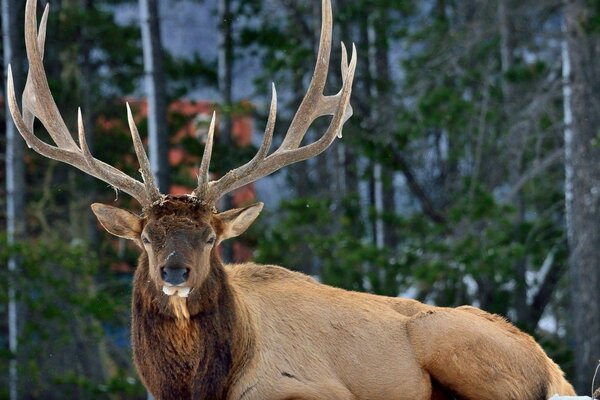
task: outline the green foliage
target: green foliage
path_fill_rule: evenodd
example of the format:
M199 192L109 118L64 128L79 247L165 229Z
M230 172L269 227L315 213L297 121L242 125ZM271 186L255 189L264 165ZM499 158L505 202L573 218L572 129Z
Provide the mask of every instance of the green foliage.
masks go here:
M439 305L452 306L482 302L483 292L478 292L477 282L489 281L496 289L493 302L489 304L488 310L506 315L512 305L510 292L516 283L514 270L516 261L524 259L534 272L542 266L550 248L556 249L556 263L564 263L566 255L564 233L552 220L551 216L527 220L515 226L515 209L499 204L489 194L481 192L474 200L460 202L449 211L448 225L435 225L418 213L402 217L396 216L394 220L400 239L395 248L376 248L356 227L359 205L354 198L343 202L342 218L332 212L332 201L323 199L303 198L283 202L279 211L278 223L266 232L259 243L258 260L298 268L311 259L318 260L320 276L325 283L354 290L368 290L376 293L396 296L412 288L419 288L416 297Z
M111 294L120 286L119 281L104 280L102 289L98 284L99 271L97 257L84 243L66 243L60 239L38 241L9 246L3 236L0 243L0 265L7 265L8 257L16 257L19 262L19 269L11 274L4 267L0 272L0 304L8 304L7 294L9 285L15 289L17 303L21 311L18 360L21 383L28 393L49 394L61 398L68 398L78 392L78 398L106 398L111 394L119 393L120 398L134 398L143 393L140 382L131 372L121 368L113 369L108 376L103 376L102 371L89 369L102 366L110 361L104 353L107 343L104 327L115 323L119 315L127 315L128 296L115 297ZM0 379L6 380L8 361L13 355L4 352L1 356L4 360Z
M600 5L597 1L593 0L586 0L586 7L587 11L586 15L582 16L582 25L585 31L590 34L596 34L600 33Z
M78 3L73 4L68 2L58 8L52 7L47 29L46 54L48 76L53 94L59 100L63 98L73 101L80 97L80 67L90 68L92 81L86 82L96 94L102 91L105 97L118 96L132 92L136 87L138 79L143 74L142 55L139 49L140 31L138 25L122 25L116 23L113 13L100 7L94 5L83 10ZM71 81L71 85L64 85L65 79ZM88 113L94 110L83 110Z
M534 79L538 79L548 72L548 67L544 61L540 60L532 64L516 63L511 69L506 72L506 79L513 83L525 83L530 82Z
M190 90L196 87L201 83L206 86L217 81L216 66L216 62L207 62L196 54L191 59L178 59L165 52L165 69L166 75L170 84L168 88L169 98L175 99L180 98L188 94Z
M398 295L399 273L405 265L393 258L389 252L378 249L360 234L361 227L356 226L359 208L358 199L353 197L344 200L340 206L344 209L340 215L332 212L333 202L326 199L300 198L283 202L278 213L278 223L271 229L265 232L258 245L257 258L259 262L280 264L292 268L306 265L306 260L316 260L320 278L324 283L352 290L371 290L381 294Z

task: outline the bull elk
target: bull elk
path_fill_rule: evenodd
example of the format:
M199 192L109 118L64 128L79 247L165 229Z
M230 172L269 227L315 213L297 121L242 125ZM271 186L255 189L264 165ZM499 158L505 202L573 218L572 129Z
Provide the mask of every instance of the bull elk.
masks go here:
M332 30L331 0L322 0L322 28L316 65L309 88L280 146L270 154L277 107L275 87L263 141L253 160L211 182L208 174L215 123L213 116L195 190L188 196L161 195L150 170L149 162L129 108L128 121L143 180L137 180L91 156L79 111L77 144L64 123L51 94L42 63L48 10L47 6L37 30L36 0L26 1L25 38L30 69L23 95L23 112L19 111L10 71L7 86L10 111L21 134L29 146L45 157L68 163L134 197L142 206L141 216L109 205L93 204L91 208L104 228L114 235L134 241L141 251L133 283L132 312L133 361L147 389L159 399L302 400L339 400L498 399L543 400L556 393L567 395L575 393L560 369L532 338L501 318L472 307L445 308L429 306L415 301L347 291L323 285L304 275L277 266L252 264L224 265L219 256L218 243L244 233L263 209L263 203L217 213L217 202L224 194L272 173L285 166L320 154L333 142L352 112L349 102L357 60L354 47L349 61L345 47L342 51L342 89L334 96L323 95L329 64ZM318 140L301 146L305 133L314 120L323 115L333 115L327 130ZM55 143L51 145L37 138L32 131L35 117L41 121Z

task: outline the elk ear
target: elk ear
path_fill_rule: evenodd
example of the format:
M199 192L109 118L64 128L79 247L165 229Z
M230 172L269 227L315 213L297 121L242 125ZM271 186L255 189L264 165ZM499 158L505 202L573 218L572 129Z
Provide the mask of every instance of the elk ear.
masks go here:
M128 239L135 240L139 238L143 227L141 218L128 211L119 208L98 203L95 203L91 205L92 210L103 227L110 233L116 236Z
M253 223L263 209L264 204L260 202L247 207L229 210L216 215L221 222L222 226L222 231L219 236L219 241L221 241L238 236L247 230L249 226Z

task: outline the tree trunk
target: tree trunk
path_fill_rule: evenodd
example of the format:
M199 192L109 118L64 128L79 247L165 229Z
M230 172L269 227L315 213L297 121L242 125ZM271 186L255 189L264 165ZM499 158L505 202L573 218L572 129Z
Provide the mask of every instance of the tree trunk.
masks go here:
M79 64L80 74L80 93L82 100L84 124L87 127L86 132L86 138L90 151L94 154L93 136L94 130L94 117L92 95L92 79L91 52L92 50L91 39L86 25L82 25L79 41L80 41L80 48L81 60ZM85 229L89 243L94 247L98 245L98 232L95 215L93 214L89 205L95 201L96 197L96 188L93 176L86 175L84 179L88 189L84 196L84 212L86 223ZM79 0L79 4L85 13L93 9L93 0Z
M572 332L574 341L575 369L575 389L581 393L588 393L590 383L600 356L600 275L600 253L598 247L600 236L598 225L600 218L600 149L593 144L600 124L600 65L597 61L600 57L600 35L587 31L585 24L592 10L589 2L582 0L568 0L565 13L566 23L565 41L563 45L563 64L565 120L565 164L566 172L565 195L568 238L570 253L570 291L572 295Z
M373 80L372 71L370 36L370 25L367 17L360 20L359 32L360 38L359 43L362 43L362 47L365 52L366 60L358 65L358 73L363 79L363 85L355 90L353 96L361 98L366 105L363 114L364 122L362 124L367 132L372 133L374 130L373 124L376 116L371 115L371 110L370 106L373 101L372 97L374 84ZM374 164L371 159L368 159L364 170L359 173L366 178L366 192L364 195L363 220L369 236L374 245L377 241L377 223L371 214L371 210L375 208L376 197L375 180L375 169ZM366 8L360 11L367 12Z
M168 156L169 139L167 121L167 108L165 80L163 61L163 51L161 42L158 3L156 0L139 0L140 8L140 19L144 59L145 78L148 107L148 126L150 161L161 193L168 193L170 185L170 170Z
M222 106L221 121L222 121L219 139L224 146L233 146L232 133L232 76L234 52L232 25L233 22L231 8L231 0L219 0L219 19L220 23L219 30L218 76L219 90L221 94ZM221 244L222 250L222 255L225 262L233 262L233 246L231 240ZM231 194L226 194L223 198L223 209L227 210L233 208L232 198Z
M351 196L359 196L359 184L358 169L357 165L358 159L352 144L343 140L338 143L339 154L338 157L339 163L340 185L344 197ZM339 26L341 42L348 43L352 42L352 17L345 19L341 19L338 24ZM338 0L337 7L340 10L347 10L349 7L349 0ZM363 225L359 219L353 217L354 232L360 232ZM338 83L341 84L341 74Z
M23 158L23 142L14 124L6 104L6 155L5 166L6 170L7 220L7 236L9 244L15 243L24 236L25 226L25 211L24 204L25 184ZM21 60L22 54L20 43L21 31L17 22L21 1L17 0L2 0L2 24L4 67L5 74L4 82L6 82L6 73L9 62L13 67L12 71L16 92L20 94L22 86ZM17 289L14 278L10 280L8 294L8 329L9 349L14 357L10 359L9 372L9 395L11 400L16 400L18 396L17 350L18 346L18 320L16 294ZM8 267L12 277L18 273L19 265L18 259L14 255L9 258Z
M374 208L375 215L374 228L374 242L378 249L383 249L385 242L385 230L383 218L384 209L383 192L383 167L377 159L373 164L373 169L372 174L373 178L372 201ZM369 25L369 47L368 62L372 77L377 77L378 72L376 59L377 55L376 49L375 26L374 28L375 21L371 21ZM371 122L370 127L375 131L375 126L378 126L380 119L380 111L378 106L371 108L370 113ZM377 103L379 99L379 91L376 83L371 85L370 92L370 96L371 101ZM378 142L376 145L381 146Z
M395 127L395 109L390 90L393 84L390 72L389 57L389 34L388 30L390 22L387 8L380 5L373 22L374 30L374 59L376 83L375 83L377 99L376 99L378 118L376 122L380 139L387 149L387 144L394 135ZM394 176L396 171L390 168L382 167L381 185L382 211L387 214L395 214L396 201ZM398 239L396 233L396 223L383 219L383 235L382 240L386 246L394 247ZM388 157L387 153L381 156Z
M503 96L502 113L504 117L498 129L509 130L511 126L507 126L506 121L510 121L514 99L513 86L507 77L507 73L513 68L514 62L513 52L514 48L514 29L511 12L513 4L508 0L500 0L498 4L498 11L500 42L500 56L502 77L501 86ZM515 280L516 284L514 299L514 306L516 311L517 321L523 326L527 326L530 330L536 327L527 325L530 319L530 308L527 303L526 257L522 257L514 261ZM523 172L522 157L522 152L525 147L522 139L523 135L520 131L517 138L511 138L510 147L515 151L511 153L510 184L516 182ZM514 204L518 211L514 223L516 232L524 221L524 202L521 192L514 197Z

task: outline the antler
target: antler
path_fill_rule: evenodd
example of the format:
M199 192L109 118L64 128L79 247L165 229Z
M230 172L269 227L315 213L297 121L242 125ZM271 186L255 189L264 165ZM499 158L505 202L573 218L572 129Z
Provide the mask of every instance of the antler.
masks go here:
M322 22L320 42L315 69L307 92L293 119L282 143L276 151L268 155L276 119L277 103L276 91L273 84L270 111L262 144L254 158L244 165L230 171L218 180L209 182L207 173L210 161L212 141L212 128L210 131L202 161L197 187L192 194L208 203L214 203L226 193L270 174L287 165L314 157L324 151L334 140L336 136L341 136L342 125L352 116L352 109L349 103L356 64L356 49L353 44L351 59L349 65L346 48L342 42L342 60L341 65L343 85L339 93L333 96L324 96L323 92L327 78L331 47L332 25L331 0L322 0ZM320 116L333 115L328 129L316 142L299 147L310 125Z
M273 84L270 111L262 144L254 158L244 165L232 170L216 181L209 181L208 172L212 150L215 120L214 113L210 125L208 137L198 176L198 185L191 195L209 204L213 204L226 193L270 174L287 165L314 157L325 150L341 132L343 125L352 115L352 109L349 103L357 60L354 44L350 64L345 46L342 42L342 88L338 94L326 97L323 92L327 78L331 47L332 25L332 12L330 0L322 0L323 13L320 42L315 69L307 92L291 123L282 143L276 151L268 155L275 125L277 108L277 94ZM36 0L27 0L25 19L25 36L27 55L30 67L23 95L23 115L18 108L12 75L9 65L7 87L9 107L17 128L29 146L43 156L70 164L91 175L132 196L145 208L162 198L151 171L147 157L130 109L127 104L128 120L143 182L136 180L115 168L93 157L87 144L80 108L78 112L78 128L79 146L73 139L56 105L49 88L43 65L43 58L47 19L49 10L48 4L42 17L38 35L36 23ZM333 115L328 129L317 141L300 147L300 145L310 125L318 118L325 115ZM52 146L33 135L34 118L39 119L49 133L56 146Z
M49 8L47 4L41 20L39 35L37 31L36 12L37 0L28 0L26 4L25 21L25 38L27 55L30 67L23 95L23 116L19 110L16 98L11 70L9 65L7 87L9 108L16 125L29 147L45 157L61 161L74 166L86 173L104 181L115 188L124 191L136 199L144 208L161 198L161 196L153 177L145 150L134 122L129 105L127 105L128 119L132 137L141 172L143 183L129 176L115 168L93 157L87 144L80 109L78 111L78 125L79 147L74 141L56 105L49 87L43 64L43 58L47 19ZM34 118L39 119L50 135L56 146L52 146L36 137L33 132Z

